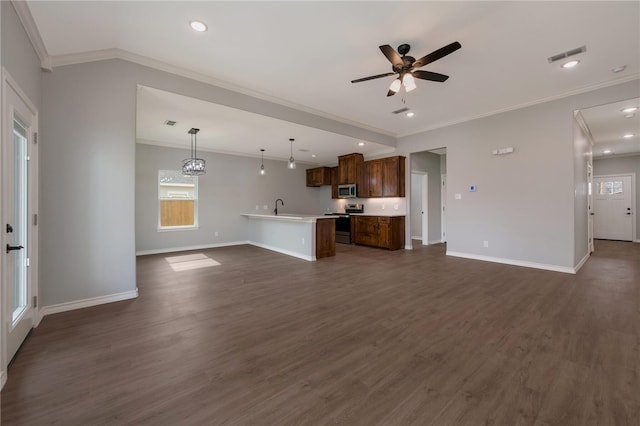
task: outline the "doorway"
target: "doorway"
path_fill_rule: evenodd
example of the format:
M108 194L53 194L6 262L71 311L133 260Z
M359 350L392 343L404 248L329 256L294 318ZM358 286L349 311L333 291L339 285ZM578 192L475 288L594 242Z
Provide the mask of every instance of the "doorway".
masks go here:
M2 209L3 257L2 266L3 318L4 322L3 335L5 341L3 363L3 369L15 355L20 346L36 322L37 290L37 215L37 170L38 166L37 137L38 115L35 107L7 72L3 68L3 93L2 118L3 122L2 147Z
M622 175L594 176L594 238L601 239L628 241L633 241L635 233L634 227L635 185L635 174L626 174Z

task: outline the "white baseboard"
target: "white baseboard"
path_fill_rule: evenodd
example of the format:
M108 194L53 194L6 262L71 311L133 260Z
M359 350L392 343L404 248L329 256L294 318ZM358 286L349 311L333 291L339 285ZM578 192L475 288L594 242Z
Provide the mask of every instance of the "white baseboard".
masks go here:
M422 237L420 236L412 236L411 239L414 240L422 240Z
M147 250L137 251L136 256L177 252L183 251L196 250L201 250L205 249L223 247L250 244L249 241L233 241L235 242L230 242L210 244L189 246L178 247L158 249Z
M7 379L7 376L6 371L1 371L0 374L0 390L3 388L6 383Z
M429 245L442 243L443 241L440 239L436 240L432 240L428 242L429 244Z
M265 249L277 252L309 261L315 261L318 259L314 256L310 256L296 252L291 251L268 245L260 243L250 241L248 244Z
M587 253L582 259L574 268L574 273L577 273L590 257L590 253Z
M447 251L445 255L451 256L484 261L532 268L572 274L576 273L575 268L548 264L544 264L533 262L487 256L457 252L453 251Z
M136 298L138 297L138 290L136 287L136 290L109 295L96 297L85 299L62 303L54 305L44 306L39 309L36 327L44 316L57 313L94 306Z
M640 243L640 239L638 239L633 242L637 243Z

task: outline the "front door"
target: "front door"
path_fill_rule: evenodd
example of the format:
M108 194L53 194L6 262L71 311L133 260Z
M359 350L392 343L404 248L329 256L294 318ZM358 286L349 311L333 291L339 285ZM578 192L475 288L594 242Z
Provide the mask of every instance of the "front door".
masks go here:
M633 219L634 215L632 201L632 175L621 175L618 176L594 177L594 236L598 239L604 239L628 241L633 241Z
M2 243L3 268L3 287L6 297L3 311L6 337L6 361L11 360L33 326L35 319L35 292L32 280L34 272L30 266L33 249L35 223L29 220L35 204L33 158L35 154L34 139L37 128L37 117L35 109L25 96L6 73L3 79L5 98L3 106L2 165L2 220L1 231L4 236Z

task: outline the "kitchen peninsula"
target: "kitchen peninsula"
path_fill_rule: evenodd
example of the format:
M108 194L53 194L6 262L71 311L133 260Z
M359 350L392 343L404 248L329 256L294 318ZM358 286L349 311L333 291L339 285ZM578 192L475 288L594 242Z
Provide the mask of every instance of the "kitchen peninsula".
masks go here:
M335 256L335 224L336 218L331 216L281 214L242 214L247 220L248 242L253 245L303 259L311 261L326 257Z

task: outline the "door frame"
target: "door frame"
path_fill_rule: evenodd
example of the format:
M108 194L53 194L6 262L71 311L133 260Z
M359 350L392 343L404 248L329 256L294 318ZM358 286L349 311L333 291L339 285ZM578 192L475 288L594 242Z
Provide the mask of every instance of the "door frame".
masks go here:
M447 189L446 180L447 174L441 174L441 232L441 242L445 243L447 241L446 234L446 223Z
M598 175L592 176L593 179L600 178L631 177L631 189L632 227L632 242L640 242L638 238L637 234L636 225L637 219L636 189L636 172L630 172L628 173L621 173L602 175Z
M593 165L589 162L587 162L587 204L588 244L588 249L590 254L595 251L594 240L594 229L593 225L594 221L593 204Z
M30 230L28 234L29 260L29 266L27 270L29 287L29 294L31 298L38 298L38 229L37 225L38 203L39 162L37 133L38 133L39 114L37 108L6 69L2 66L1 75L1 111L2 131L0 135L0 142L3 149L0 149L0 177L4 172L4 145L13 141L6 141L9 128L13 129L13 123L6 123L13 114L9 108L8 101L8 89L16 94L29 110L33 118L30 128L28 152L29 152L29 200L28 221ZM8 301L8 284L5 278L5 264L4 259L0 264L0 285L1 289L0 316L2 323L0 327L0 367L2 371L0 387L6 382L7 367L9 360L7 356L7 333L13 320L9 317L13 313L7 310L5 305ZM40 319L37 305L33 310L32 326L36 328ZM0 199L4 200L9 195L5 193L4 185L0 185ZM0 224L7 223L4 206L0 215ZM6 236L3 231L4 237L1 242L6 243ZM31 299L27 303L33 303Z
M421 177L421 186L422 184L421 192L421 205L422 213L421 217L422 239L422 245L429 245L428 230L429 215L428 210L428 174L424 173Z

